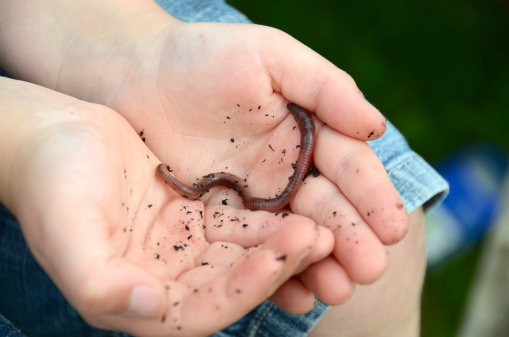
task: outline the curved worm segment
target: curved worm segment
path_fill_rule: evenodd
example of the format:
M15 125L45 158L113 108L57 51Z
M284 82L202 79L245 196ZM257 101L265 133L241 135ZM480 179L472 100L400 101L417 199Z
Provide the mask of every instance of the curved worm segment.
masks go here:
M295 195L305 179L307 170L310 162L315 140L316 132L312 114L293 103L289 103L287 107L295 118L301 134L299 155L296 164L292 165L294 168L294 173L289 179L288 185L276 198L258 198L250 196L246 190L247 186L241 184L242 179L235 175L223 172L211 173L205 176L197 183L190 186L181 182L173 176L170 166L160 163L156 169L156 174L163 179L164 182L184 198L197 199L201 197L213 187L222 186L231 188L237 192L242 199L245 207L249 209L272 211L276 211L286 206Z

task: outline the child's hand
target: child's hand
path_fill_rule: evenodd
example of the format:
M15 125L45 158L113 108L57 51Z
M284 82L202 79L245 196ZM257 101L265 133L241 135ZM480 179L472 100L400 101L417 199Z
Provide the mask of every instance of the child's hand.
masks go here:
M138 135L122 117L108 108L88 103L27 83L0 78L1 124L0 200L17 216L29 246L38 261L72 305L88 323L98 327L146 336L205 336L232 324L268 297L289 278L331 253L334 244L332 233L305 217L296 215L283 217L264 212L237 211L227 207L217 206L204 208L202 202L184 200L166 187L154 174L159 160L145 145ZM235 230L225 229L235 224Z

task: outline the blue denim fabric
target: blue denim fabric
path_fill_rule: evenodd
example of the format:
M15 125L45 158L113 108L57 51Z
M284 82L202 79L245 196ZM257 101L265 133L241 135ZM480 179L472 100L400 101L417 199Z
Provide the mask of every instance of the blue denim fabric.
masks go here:
M165 10L173 16L182 21L189 22L218 22L241 23L251 23L251 21L244 15L229 5L223 0L178 0L174 1L170 0L156 0L157 3Z
M371 147L383 163L386 170L393 184L400 194L405 204L408 213L412 212L419 207L423 206L425 210L429 209L443 200L448 192L449 188L448 184L424 159L414 152L410 148L403 136L389 121L386 132L380 139L368 142Z
M7 319L2 316L0 316L0 336L5 337L24 337L25 335L23 334L10 323Z
M66 336L80 337L119 336L128 336L123 333L106 331L90 327L68 303L36 261L27 247L16 219L0 204L0 337L45 336L51 337ZM393 183L401 195L409 213L421 206L430 207L444 197L448 189L447 183L419 156L410 149L401 134L389 122L387 133L378 140L369 143L382 161ZM236 323L224 330L213 335L215 337L246 336L269 337L292 337L307 336L326 311L328 307L319 302L311 312L304 315L292 315L266 301ZM158 0L159 4L172 15L183 21L212 21L250 23L246 17L221 0ZM0 76L5 73L0 70Z

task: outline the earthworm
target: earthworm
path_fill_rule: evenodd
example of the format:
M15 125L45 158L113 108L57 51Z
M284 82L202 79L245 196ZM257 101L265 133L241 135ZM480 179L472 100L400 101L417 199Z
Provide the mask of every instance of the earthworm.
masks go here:
M156 170L156 174L163 179L165 183L183 197L193 199L198 199L212 188L218 186L222 186L233 189L242 198L243 204L246 208L255 210L276 211L287 205L297 192L304 180L309 166L315 140L315 127L312 115L307 111L293 103L289 103L287 106L296 121L300 131L301 136L300 141L300 151L296 164L292 165L294 168L294 173L289 179L288 185L276 198L260 198L251 196L247 190L247 185L242 184L242 179L235 175L223 172L213 173L206 175L198 182L190 186L186 185L175 178L171 172L170 166L162 163L157 166Z

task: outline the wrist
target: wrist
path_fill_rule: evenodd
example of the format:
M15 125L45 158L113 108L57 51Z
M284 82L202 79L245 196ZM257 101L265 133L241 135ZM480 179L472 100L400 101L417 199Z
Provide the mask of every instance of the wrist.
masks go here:
M139 0L130 2L128 7L123 1L104 1L100 0L63 2L59 1L34 1L29 3L15 0L7 0L0 3L0 66L16 78L32 82L79 98L96 102L103 102L97 97L112 87L137 61L136 56L140 49L152 47L141 45L147 35L158 34L179 21L170 16L154 2Z
M45 115L44 111L51 111L52 109L44 109L41 104L41 100L48 90L25 82L0 77L0 120L3 120L0 124L0 158L0 201L12 211L14 207L14 199L23 192L18 183L22 181L22 172L27 163L26 159L35 153L32 149L36 138L41 129L51 124L51 120L55 121L57 117L50 113Z
M35 182L31 178L34 172L43 172L48 169L48 162L43 161L36 162L33 158L41 158L58 146L66 126L74 125L78 122L92 120L96 115L87 112L89 110L84 103L76 99L33 84L21 81L0 77L0 144L0 200L10 210L17 215L27 200L36 196Z

